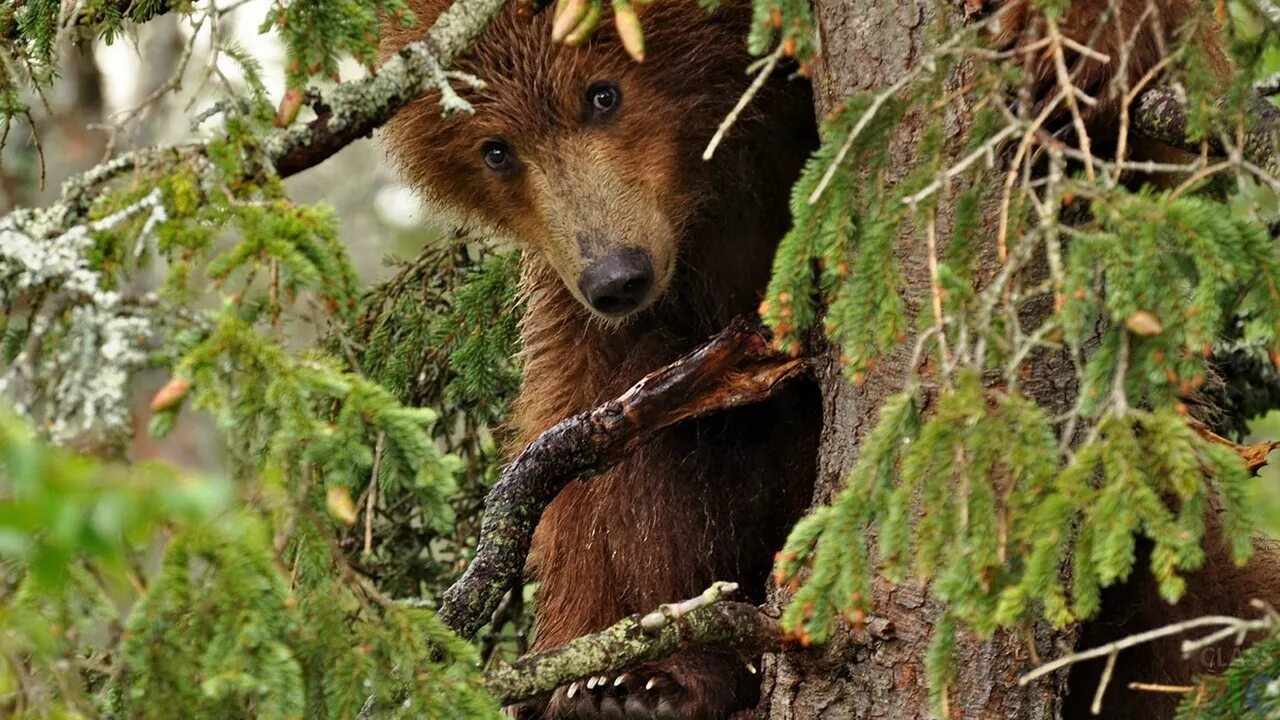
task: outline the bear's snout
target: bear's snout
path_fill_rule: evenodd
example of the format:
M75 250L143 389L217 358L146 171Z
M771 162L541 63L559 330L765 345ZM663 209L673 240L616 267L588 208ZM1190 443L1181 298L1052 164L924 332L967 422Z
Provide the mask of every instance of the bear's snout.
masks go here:
M579 281L579 288L583 296L595 311L607 316L618 317L631 312L644 305L654 284L653 264L647 252L637 247L624 247L609 252L592 261L583 271Z

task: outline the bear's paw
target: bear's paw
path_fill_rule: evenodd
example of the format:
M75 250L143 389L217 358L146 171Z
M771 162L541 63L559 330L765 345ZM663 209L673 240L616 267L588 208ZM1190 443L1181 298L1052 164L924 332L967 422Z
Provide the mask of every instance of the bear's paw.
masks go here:
M604 675L575 682L560 688L554 693L544 717L548 720L721 720L753 704L758 693L758 682L741 659L730 653L685 653L661 662L644 665L620 674Z

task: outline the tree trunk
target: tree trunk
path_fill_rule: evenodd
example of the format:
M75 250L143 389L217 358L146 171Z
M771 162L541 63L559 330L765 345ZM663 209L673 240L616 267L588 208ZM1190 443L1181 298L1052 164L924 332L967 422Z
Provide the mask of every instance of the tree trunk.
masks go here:
M759 716L773 720L824 718L890 718L900 720L929 717L929 690L925 678L925 657L940 608L918 583L895 585L881 578L875 581L874 614L892 623L892 636L881 641L844 625L824 647L767 657ZM918 63L925 52L929 26L940 21L934 4L903 0L851 3L846 0L816 0L822 54L814 73L816 108L822 117L854 93L886 87ZM1066 675L1021 688L1016 679L1036 664L1035 658L1054 658L1073 647L1077 633L1039 626L981 641L962 631L955 652L956 679L943 702L950 718L1057 718ZM837 360L840 351L829 347L820 377L824 399L824 425L814 504L828 504L857 458L859 444L874 426L883 400L900 390L909 374L914 338L908 338L897 351L884 358L858 387L848 382ZM1064 357L1037 357L1023 391L1052 408L1069 408L1075 389L1074 372ZM903 266L909 312L928 307L929 275L923 241L904 232L897 253ZM893 145L893 170L900 176L912 166L922 124L917 116L901 124ZM948 118L948 142L962 140L970 118L957 112ZM938 214L938 239L947 238L953 209L943 201ZM989 250L980 280L992 277L997 264L993 248ZM773 600L780 606L787 598L781 589Z

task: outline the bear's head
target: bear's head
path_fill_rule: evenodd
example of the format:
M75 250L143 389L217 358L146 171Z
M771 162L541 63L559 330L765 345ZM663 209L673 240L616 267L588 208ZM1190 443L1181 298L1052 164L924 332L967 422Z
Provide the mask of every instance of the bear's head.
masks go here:
M626 53L614 29L608 3L597 34L580 47L566 47L550 40L551 10L533 16L519 2L511 2L454 69L475 75L487 84L483 92L457 87L476 112L443 117L435 91L410 104L389 126L390 145L408 179L437 207L462 222L516 240L550 265L581 304L602 318L617 320L642 310L668 291L699 217L705 219L721 185L751 183L731 166L743 152L723 146L710 163L700 157L719 124L747 87L745 36L750 14L745 2L732 0L715 13L706 13L692 0L661 0L640 10L647 45L644 62L635 62ZM447 6L449 0L410 0L417 22L415 29L386 28L385 55L418 38Z

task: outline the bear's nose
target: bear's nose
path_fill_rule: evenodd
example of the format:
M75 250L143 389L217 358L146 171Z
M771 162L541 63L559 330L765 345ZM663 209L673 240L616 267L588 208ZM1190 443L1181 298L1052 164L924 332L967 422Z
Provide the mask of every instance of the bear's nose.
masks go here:
M580 277L579 287L589 304L601 314L616 316L625 314L641 306L653 285L653 268L648 253L638 248L621 248L608 253L589 264Z

